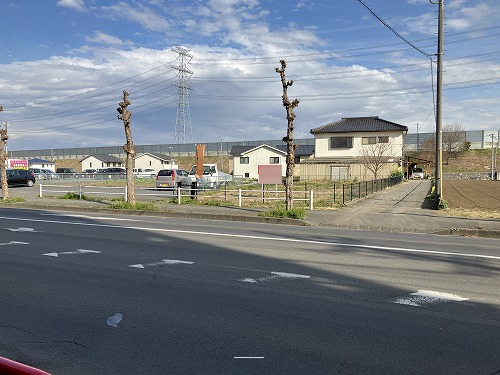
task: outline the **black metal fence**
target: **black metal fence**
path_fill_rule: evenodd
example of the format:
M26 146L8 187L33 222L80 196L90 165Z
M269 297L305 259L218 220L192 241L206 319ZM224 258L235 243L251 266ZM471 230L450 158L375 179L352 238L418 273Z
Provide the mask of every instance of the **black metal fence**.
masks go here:
M346 202L350 202L357 199L364 198L376 192L381 191L400 183L404 180L402 176L395 176L382 179L361 182L345 183L334 185L333 189L334 193L333 200L340 203L345 204Z

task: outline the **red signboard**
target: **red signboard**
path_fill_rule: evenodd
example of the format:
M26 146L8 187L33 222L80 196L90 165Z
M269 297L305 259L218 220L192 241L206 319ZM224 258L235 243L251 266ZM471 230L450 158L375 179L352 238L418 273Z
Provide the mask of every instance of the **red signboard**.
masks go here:
M258 182L261 184L282 184L282 164L271 164L269 165L258 165Z
M8 159L8 168L15 169L28 169L28 160L18 159Z

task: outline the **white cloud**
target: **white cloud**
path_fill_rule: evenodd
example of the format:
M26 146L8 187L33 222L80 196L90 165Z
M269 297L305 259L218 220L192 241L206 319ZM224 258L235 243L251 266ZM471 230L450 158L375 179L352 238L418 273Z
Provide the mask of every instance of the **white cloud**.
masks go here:
M85 11L85 4L83 0L58 0L57 4L58 6L70 8L81 12Z
M166 31L169 27L168 22L160 15L152 9L140 4L134 5L122 1L110 6L105 6L101 8L103 16L114 19L123 19L140 24L144 28L151 31Z
M99 31L95 31L94 35L85 38L86 41L95 43L119 46L123 45L124 43L122 40L116 37Z

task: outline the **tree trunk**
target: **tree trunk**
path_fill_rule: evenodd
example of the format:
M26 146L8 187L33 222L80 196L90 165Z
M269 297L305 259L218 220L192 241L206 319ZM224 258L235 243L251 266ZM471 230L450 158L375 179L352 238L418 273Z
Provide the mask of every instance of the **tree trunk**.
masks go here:
M293 175L295 163L295 149L297 146L294 142L293 138L294 122L295 116L292 110L299 105L299 101L296 99L290 102L287 93L287 88L293 84L293 81L287 81L285 75L286 62L284 60L280 60L281 68L275 68L276 72L280 74L283 90L282 102L284 107L286 108L288 125L287 128L287 136L282 139L287 145L286 167L285 188L285 206L287 211L293 208Z
M127 200L130 204L134 205L136 204L135 191L135 182L133 172L134 164L135 148L133 143L130 123L131 113L127 110L127 106L131 104L128 99L128 95L129 95L127 91L123 91L123 101L119 103L117 110L120 114L117 119L123 120L125 131L126 139L126 143L123 147L126 154L126 173L127 195Z

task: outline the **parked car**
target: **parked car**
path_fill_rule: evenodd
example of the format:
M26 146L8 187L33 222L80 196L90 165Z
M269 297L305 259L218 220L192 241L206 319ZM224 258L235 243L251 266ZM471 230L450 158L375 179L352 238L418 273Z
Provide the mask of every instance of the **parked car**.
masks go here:
M30 187L34 185L36 180L34 173L29 170L19 169L6 169L7 180L8 186L26 186Z
M411 172L410 179L423 179L425 178L425 174L422 168L413 168Z
M57 174L66 173L74 173L72 174L76 173L74 169L70 168L57 168L56 171Z
M84 174L93 174L97 172L97 169L86 169L81 172Z
M46 174L42 169L36 168L30 168L29 171L30 171L34 174L35 178L39 180L43 180L47 179L47 175Z
M60 177L54 172L48 169L42 169L42 172L45 173L46 177L46 179L56 179Z
M111 167L109 168L101 169L96 172L97 173L104 173L113 174L122 173L126 173L126 170L123 168L115 167Z
M187 187L191 187L191 179L189 176L187 171L180 169L164 169L159 171L156 177L156 188L166 188Z
M134 168L133 171L134 176L138 178L147 178L152 177L150 178L155 178L158 172L158 171L152 168Z

